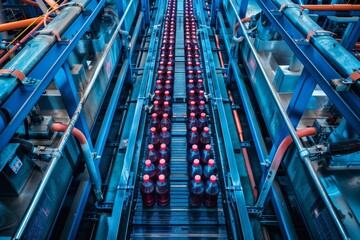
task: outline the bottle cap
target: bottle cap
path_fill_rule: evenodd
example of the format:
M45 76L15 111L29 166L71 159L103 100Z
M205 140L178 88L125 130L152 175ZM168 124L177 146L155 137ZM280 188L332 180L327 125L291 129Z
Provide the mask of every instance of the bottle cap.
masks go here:
M172 75L172 71L167 71L167 75L169 76Z
M166 85L170 85L171 83L171 81L170 80L166 80L165 84L166 82Z
M195 144L193 145L192 146L192 150L194 151L198 150L198 146Z
M159 101L154 101L154 105L157 106L159 105Z
M209 128L208 127L204 127L203 131L205 132L209 132Z
M156 132L156 128L154 127L153 127L150 129L151 133L155 133Z
M191 106L195 106L195 101L191 101L190 104Z
M192 127L191 130L193 132L197 132L197 128L196 127Z
M162 66L165 64L162 60L159 64Z
M211 146L212 145L208 144L205 146L205 150L210 151L211 150Z
M200 66L200 62L196 62L196 66Z
M199 159L194 159L193 164L194 166L198 166L200 162Z
M213 165L214 167L214 162L215 164L214 159L210 159L209 158L208 165L212 167Z
M188 82L189 84L193 84L194 82L191 78Z
M161 175L160 174L158 178L160 182L164 182L165 180L165 176L166 175L162 174ZM216 177L215 178L216 180Z
M158 90L156 90L155 93L155 95L160 95L160 91Z
M168 107L169 106L169 102L167 101L164 102L164 107Z
M201 118L206 118L206 113L201 113Z
M162 69L161 71L160 69L158 72L158 75L162 75L163 73Z
M195 182L199 183L201 180L201 176L200 175L196 175L194 178Z
M165 91L164 93L167 97L168 95L169 97L170 93L169 91Z
M154 145L153 144L149 144L148 147L149 152L150 151L154 150Z
M215 175L211 175L210 178L210 182L215 183L217 179Z
M190 70L189 69L188 74L193 74L193 72L194 71Z
M195 118L195 113L190 113L190 118L193 119Z
M200 101L200 105L205 105L205 101Z
M162 145L160 146L162 150L166 150L166 146L167 148L166 144L162 143L164 144L160 144Z
M143 181L145 182L149 182L150 180L150 178L148 174L145 174L143 177Z
M161 84L161 80L156 80L156 84Z
M166 113L164 113L163 116L164 119L167 119L168 118L168 114Z
M161 167L162 166L165 166L166 164L166 160L164 159L160 159L159 163Z
M157 113L153 113L152 116L153 119L156 119L157 117Z
M189 66L192 66L192 62L188 61L190 62L187 62L188 67Z
M147 166L147 167L151 166L151 160L147 159L145 162L145 166Z
M162 132L166 133L168 130L166 127L163 127L162 130Z
M190 95L194 95L195 93L195 91L193 90L191 90L189 91ZM189 80L189 82L190 82L190 81Z
M200 84L202 84L203 80L202 79L198 79L197 83Z

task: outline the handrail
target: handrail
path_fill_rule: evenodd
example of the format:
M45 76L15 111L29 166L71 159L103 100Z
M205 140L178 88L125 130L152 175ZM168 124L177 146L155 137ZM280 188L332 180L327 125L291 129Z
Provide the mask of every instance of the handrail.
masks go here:
M278 109L292 138L299 152L300 156L303 160L315 184L318 189L319 193L337 228L343 239L347 239L349 238L337 215L336 211L332 205L331 201L324 188L322 184L314 170L311 164L311 161L308 156L309 152L303 145L301 141L297 136L296 132L286 112L281 104L279 96L272 85L271 81L267 75L264 68L261 64L258 65L265 79L265 81L269 88L272 96ZM244 34L244 38L247 42L251 51L253 54L256 61L260 62L260 59L254 46L247 34L246 29L240 18L234 5L233 0L229 0L237 19Z
M71 133L75 126L75 124L79 117L83 107L100 73L104 63L107 55L110 51L114 43L120 29L122 21L120 21L111 38L106 46L102 55L97 65L94 73L85 91L83 96L80 100L74 113L68 125L68 127L62 136L60 140L59 145L57 149L57 154L55 154L51 160L42 180L42 181L37 189L35 194L25 215L13 239L21 239L32 216L33 215L48 182L54 170L57 163L61 158L62 153L71 134ZM129 3L128 7L129 9L130 5Z

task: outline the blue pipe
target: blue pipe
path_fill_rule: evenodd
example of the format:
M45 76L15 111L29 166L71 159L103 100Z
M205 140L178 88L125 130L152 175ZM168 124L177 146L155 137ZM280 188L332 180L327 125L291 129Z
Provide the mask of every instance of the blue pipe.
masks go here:
M360 70L360 62L328 33L322 33L318 35L316 33L311 36L311 41L321 54L337 69L344 75L342 76L346 78L356 70ZM274 4L278 7L289 5L292 7L286 7L281 11L297 29L306 37L310 31L323 31L323 29L314 21L299 7L295 5L289 0L273 0Z
M341 17L331 16L327 16L327 18L331 21L339 23L356 23L358 21L359 17Z

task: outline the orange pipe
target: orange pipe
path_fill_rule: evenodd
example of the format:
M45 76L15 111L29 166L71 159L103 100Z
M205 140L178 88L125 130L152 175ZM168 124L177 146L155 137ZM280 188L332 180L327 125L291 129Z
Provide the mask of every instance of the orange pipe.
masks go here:
M59 10L57 10L59 7L59 6L55 1L51 0L45 0L45 2L49 5L51 9L56 9L55 11L57 15L59 12Z
M30 0L21 0L22 3L30 5L35 7L39 7L37 3Z
M242 152L244 159L245 164L249 179L252 190L252 192L255 202L258 197L258 190L256 189L256 185L254 177L249 158L248 153L246 148L242 148ZM237 111L234 109L232 111L234 118L238 135L240 139L240 143L244 141L243 132L241 122ZM220 62L221 67L224 68L224 63L221 51L218 51L218 54ZM215 39L217 48L220 48L220 45L218 35L215 35ZM233 102L234 102L234 100L232 94L230 90L228 90L229 99Z
M32 36L32 34L40 28L43 24L42 20L40 23L39 23L30 31L19 41L20 43L21 44L17 44L12 48L8 51L7 51L5 55L0 58L0 65L4 63L18 48L22 43L26 42L28 38Z
M236 34L240 26L240 24L241 23L237 22L234 28L234 36ZM244 17L246 18L241 19L242 24L243 23L250 22L251 18L249 17Z
M277 167L279 166L289 146L293 141L292 137L289 134L281 143L278 148L275 154L273 161ZM308 128L301 129L296 131L296 133L299 138L307 136L311 136L316 134L316 129L312 127Z
M37 24L43 21L43 17L38 17L40 18L32 18L24 20L17 21L3 24L0 25L0 32L6 31L23 28L27 27L31 24Z
M74 127L71 133L79 142L82 145L86 144L87 142L85 135L78 129ZM52 131L55 132L65 132L68 127L67 125L59 123L53 123L51 127Z
M360 10L360 5L354 4L333 4L329 5L303 5L299 6L303 9L306 9L316 11L351 11Z

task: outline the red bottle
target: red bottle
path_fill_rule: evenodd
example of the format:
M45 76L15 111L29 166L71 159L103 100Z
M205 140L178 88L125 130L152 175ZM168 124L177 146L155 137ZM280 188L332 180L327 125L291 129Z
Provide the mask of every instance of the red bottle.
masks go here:
M169 102L170 106L172 104L173 100L171 96L169 91L165 91L164 94L163 100Z
M210 144L211 142L211 136L209 130L209 128L208 127L204 127L203 131L200 135L200 143L202 148L206 146L204 145Z
M154 101L153 107L151 109L151 113L156 113L157 115L158 116L162 116L162 108L160 106L158 101Z
M169 103L170 102L165 101L164 104L164 106L162 110L165 115L165 113L169 115L168 116L170 119L172 116L172 109Z
M157 160L158 154L156 150L155 151L154 146L153 144L149 144L148 147L146 154L146 159L152 160L151 161L152 163L157 164Z
M209 180L210 176L215 175L216 177L217 171L217 167L216 167L214 159L209 159L208 163L204 168L203 174L205 182L208 180Z
M160 176L159 174L158 180L156 183L156 187L155 187L157 199L157 202L159 206L165 206L169 204L170 202L170 185L166 178L162 173Z
M165 69L165 62L164 61L160 61L159 63L159 67L158 70L164 71ZM166 54L166 46L165 48L164 51L165 49L164 53L161 54L167 55Z
M143 179L140 186L140 190L142 197L144 207L145 206L153 206L155 202L156 199L155 190L154 184L150 179L149 175L145 174L143 177Z
M164 89L165 91L169 91L170 95L173 93L173 86L169 80L167 80L165 84Z
M209 180L207 181L205 185L205 189L204 202L205 206L210 207L216 207L217 205L218 198L219 192L219 183L218 185L217 179L215 175L211 175Z
M169 62L168 61L166 70L168 71L172 71L172 73L174 69L173 62ZM171 39L170 42L172 41Z
M208 123L207 120L206 115L205 113L201 113L200 116L199 120L198 121L198 129L201 133L203 131L205 127L208 127Z
M197 98L195 94L195 91L194 90L190 90L188 96L187 97L188 103L189 105L191 101L192 101L196 102Z
M197 82L196 87L195 85L195 89L198 93L200 90L204 90L203 81L202 79L198 79Z
M211 149L211 145L209 144L207 144L204 148L201 155L201 163L204 167L205 166L208 164L209 158L210 160L213 156Z
M159 93L163 93L165 91L164 87L161 82L161 80L156 80L155 91L157 90L161 92Z
M192 90L195 90L194 80L192 79L191 78L188 82L187 87L186 85L186 90L188 93Z
M170 81L171 84L173 84L174 80L173 72L172 71L168 71L166 76L165 81Z
M172 123L170 119L168 118L168 114L164 113L163 116L163 117L160 123L161 123L161 128L166 127L170 132L171 126L172 128Z
M165 78L164 71L160 70L159 69L157 73L158 73L157 79L161 80L163 82ZM162 62L162 59L161 60Z
M165 162L170 162L170 154L169 149L168 149L166 144L161 144L160 149L158 152L158 159L164 159L167 161Z
M197 128L196 127L192 127L190 132L187 135L187 143L191 146L195 144L198 144L200 139L200 135L197 131Z
M157 129L153 127L150 129L150 133L148 137L148 143L153 145L155 149L156 148L159 146L160 139L158 134L156 130Z
M196 159L200 159L200 153L198 149L198 147L195 143L189 151L188 154L188 161L189 165L193 164L193 161Z
M158 132L161 128L160 123L161 123L159 119L158 120L158 115L155 113L154 113L151 115L150 126L156 128L156 129Z
M205 106L205 102L204 101L200 101L199 103L198 110L198 114L201 116L202 113L205 113L206 115L207 111Z
M171 141L171 136L166 127L163 127L159 137L160 143L161 144L163 144L170 145Z
M195 101L191 101L189 106L188 107L188 115L192 114L190 113L195 113L195 114L197 117L198 109L196 105Z
M196 127L197 129L198 125L198 121L195 116L195 113L191 113L189 119L188 117L187 125L187 129L190 130L194 127Z
M197 97L199 102L202 101L206 102L205 94L204 90L200 90L198 93L198 97Z
M195 65L194 70L196 71L201 70L200 63L201 62L196 62Z
M198 159L194 159L193 163L189 169L188 167L188 174L190 179L192 179L196 176L194 175L198 175L202 176L203 172L202 166L200 164L200 160Z
M163 103L163 99L161 95L161 92L158 90L156 90L155 93L153 100L156 101L158 101L159 104Z
M157 176L160 176L162 174L167 178L169 177L170 173L170 168L168 164L167 164L165 159L160 159L159 164L157 167Z
M203 201L204 189L204 184L201 180L201 176L200 175L196 175L192 181L191 181L189 189L189 202L190 206L195 207L200 207Z
M158 178L156 174L156 169L155 165L150 161L152 160L147 159L145 162L145 164L142 172L143 174L147 174L154 183L156 182Z
M189 70L193 71L193 68L192 63L193 65L192 61L190 61L186 63L186 69L185 67L186 71L191 71Z

